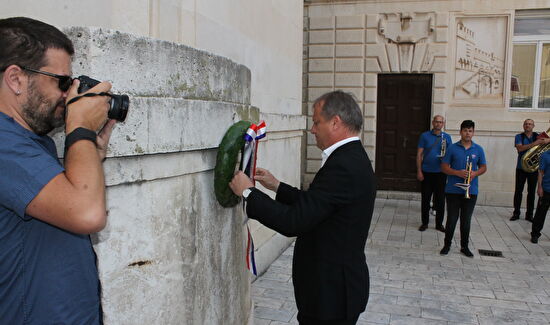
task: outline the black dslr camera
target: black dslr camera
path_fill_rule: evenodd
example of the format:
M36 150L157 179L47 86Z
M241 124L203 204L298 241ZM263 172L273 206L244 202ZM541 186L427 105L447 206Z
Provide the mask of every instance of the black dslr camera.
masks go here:
M129 104L129 97L126 95L120 95L110 94L111 100L109 100L110 106L108 113L108 118L116 120L122 122L125 120L128 110ZM92 88L101 82L99 81L84 75L82 75L77 78L80 82L78 93L82 93Z

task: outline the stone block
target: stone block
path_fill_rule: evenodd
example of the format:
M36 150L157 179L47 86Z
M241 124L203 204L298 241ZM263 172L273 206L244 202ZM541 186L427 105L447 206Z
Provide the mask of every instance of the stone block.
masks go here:
M309 68L309 72L330 72L334 71L334 60L332 59L310 59L308 64ZM303 70L306 71L308 70Z
M334 29L335 25L335 17L311 17L309 23L309 27L311 30L320 29Z
M377 58L369 58L365 59L365 72L380 72L382 71L380 67L379 62Z
M418 72L422 71L422 63L423 63L426 56L426 53L428 49L428 44L424 43L420 43L415 45L414 50L414 55L412 63L411 70L413 72ZM431 43L430 46L432 45Z
M308 76L308 83L309 87L332 87L334 83L334 75L331 73L310 73Z
M377 98L377 89L373 87L365 87L365 96L364 101L367 102L376 102Z
M447 48L448 43L433 43L429 44L429 50L432 55L437 56L443 56L441 57L447 56Z
M372 73L366 73L365 76L365 86L368 87L377 87L377 84L378 74Z
M336 45L336 57L358 57L362 58L363 56L363 45Z
M333 30L328 30L330 31L321 30L323 31L310 31L309 34L309 44L333 44L335 40L335 35Z
M341 90L352 94L357 102L360 103L363 101L363 88L349 88L343 87L338 89L342 89Z
M367 131L376 132L376 120L375 118L367 117L364 120L364 131L367 132Z
M438 103L440 104L445 103L445 91L447 90L440 88L434 88L433 91L433 103Z
M85 74L113 82L113 91L141 97L162 97L216 100L245 104L250 102L250 71L245 67L223 57L218 56L180 44L97 28L72 27L64 30L78 49L73 61L73 71L75 75ZM99 55L99 53L109 53L109 55ZM137 82L141 80L148 80L148 82Z
M377 104L372 102L368 103L365 103L365 111L364 116L367 117L371 118L375 118L377 113Z
M396 44L385 44L385 47L390 67L391 72L400 72L398 48Z
M436 72L446 72L446 58L440 57L435 57L431 60L433 60L430 71L435 73Z
M358 15L354 16L337 16L336 19L336 28L344 29L345 28L360 28L360 29L364 28L365 24L365 16L363 15Z
M366 131L368 132L364 132L363 139L364 139L363 142L364 145L370 145L374 146L376 143L376 133L371 131ZM372 158L374 158L373 156Z
M308 102L312 102L318 98L322 95L333 90L333 88L322 88L324 87L318 88L310 88L312 87L308 88ZM312 106L310 105L308 104L308 106Z
M446 82L447 78L447 74L445 73L434 73L434 84L433 86L437 88L443 88L448 86Z
M310 45L309 48L309 58L330 58L334 57L334 46L332 45Z
M109 144L107 157L130 156L137 156L148 154L166 153L204 149L217 148L228 127L239 120L259 121L259 113L257 108L235 104L210 101L190 100L171 98L167 99L157 98L130 97L131 107L125 122L117 125ZM203 121L208 121L212 123L209 137L196 137L204 130ZM59 153L63 152L61 133L56 133L53 138L57 140ZM214 115L217 119L211 119Z
M437 27L436 30L436 36L435 41L440 43L444 43L448 42L448 33L449 29L445 27Z
M367 15L366 16L366 28L378 28L378 24L379 16L378 14L369 14Z
M337 73L336 72L334 81L335 83L335 87L362 87L363 85L363 73Z
M448 27L449 25L449 14L446 12L440 12L436 13L436 26L441 27Z
M335 63L336 68L335 69L336 72L363 72L364 59L337 59Z
M364 43L364 34L363 30L337 30L336 33L336 43L360 43L360 44Z
M365 36L366 36L365 41L366 44L374 44L378 43L378 30L374 29L368 29L367 31L366 29Z
M366 56L368 57L372 57L376 58L379 65L379 70L385 72L389 72L390 70L390 65L388 60L388 56L386 53L386 48L384 44L374 44L372 45L366 45ZM368 69L365 71L378 71L376 70L368 70ZM369 63L368 61L367 64Z

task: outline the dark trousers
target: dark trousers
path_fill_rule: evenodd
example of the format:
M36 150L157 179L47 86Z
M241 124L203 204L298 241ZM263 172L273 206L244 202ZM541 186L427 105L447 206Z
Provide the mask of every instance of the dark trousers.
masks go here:
M545 191L542 197L539 198L535 215L533 220L531 236L537 238L541 236L541 232L543 228L547 212L550 206L550 193Z
M461 246L463 248L468 247L471 218L477 199L477 195L470 195L470 199L466 199L463 194L446 194L447 208L447 217L445 237L444 243L446 247L451 245L456 225L460 217Z
M354 325L356 324L359 317L359 315L356 315L353 319L349 320L320 320L306 316L298 312L297 319L299 323L299 325Z
M445 202L445 195L444 191L446 182L446 175L443 173L433 173L423 172L424 179L421 183L421 216L423 225L429 225L429 218L430 202L433 194L434 209L436 212L436 226L443 225Z
M521 169L516 169L515 180L514 205L514 210L513 215L519 217L520 213L520 209L522 200L522 195L525 183L527 180L527 209L525 214L526 218L533 218L535 195L537 183L538 172L528 173Z

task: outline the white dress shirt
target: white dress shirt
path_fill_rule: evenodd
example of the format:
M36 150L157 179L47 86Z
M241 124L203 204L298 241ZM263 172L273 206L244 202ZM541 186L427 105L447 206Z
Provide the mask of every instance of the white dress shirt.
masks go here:
M332 153L333 152L339 147L352 141L360 141L359 137L355 136L354 136L342 140L335 143L329 147L325 149L322 153L322 158L321 166L322 168L326 161Z

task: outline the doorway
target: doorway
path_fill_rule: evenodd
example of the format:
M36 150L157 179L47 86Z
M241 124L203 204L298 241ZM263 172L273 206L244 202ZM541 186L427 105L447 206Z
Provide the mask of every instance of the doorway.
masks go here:
M377 103L376 152L375 171L378 182L378 189L385 190L420 192L420 183L416 178L416 156L418 140L421 133L430 129L430 125L432 94L432 74L378 74Z

